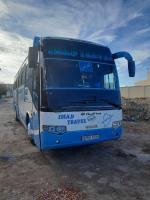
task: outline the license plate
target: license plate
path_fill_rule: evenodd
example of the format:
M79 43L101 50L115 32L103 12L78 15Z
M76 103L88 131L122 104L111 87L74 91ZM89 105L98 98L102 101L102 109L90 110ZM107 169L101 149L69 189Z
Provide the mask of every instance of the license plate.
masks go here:
M82 136L82 141L89 141L99 139L100 136L98 135L89 135L87 136Z

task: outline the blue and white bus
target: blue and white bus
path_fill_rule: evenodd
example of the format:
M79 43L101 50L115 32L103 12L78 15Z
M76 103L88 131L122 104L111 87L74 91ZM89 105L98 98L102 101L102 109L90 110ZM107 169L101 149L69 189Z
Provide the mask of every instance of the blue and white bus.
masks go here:
M15 78L14 87L14 104L16 115L16 119L21 121L26 128L28 136L40 150L62 148L72 146L90 144L110 140L115 140L121 137L122 130L122 117L121 100L118 76L116 66L114 60L123 57L127 60L129 74L130 78L135 76L135 64L131 55L126 52L120 52L112 54L109 48L101 45L85 41L65 38L41 37L34 37L33 46L29 48L28 56L24 61Z

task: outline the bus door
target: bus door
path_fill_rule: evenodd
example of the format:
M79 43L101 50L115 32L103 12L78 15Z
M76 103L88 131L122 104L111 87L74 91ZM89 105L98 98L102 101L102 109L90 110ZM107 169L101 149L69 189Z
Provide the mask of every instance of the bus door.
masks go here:
M26 116L28 112L29 117L31 117L32 113L32 68L31 70L27 64L26 65L25 69L26 69L25 77L24 92L24 110ZM27 121L26 124L27 126Z
M34 141L36 145L40 148L40 132L39 115L39 97L40 99L39 94L39 86L40 86L39 82L38 67L33 69L33 85L32 102L32 119L33 133Z

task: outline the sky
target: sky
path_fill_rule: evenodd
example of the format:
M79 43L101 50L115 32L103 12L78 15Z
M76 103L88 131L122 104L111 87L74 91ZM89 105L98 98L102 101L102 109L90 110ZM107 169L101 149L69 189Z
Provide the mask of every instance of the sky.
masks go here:
M0 78L0 82L13 83L14 77L23 61L28 53L28 47L31 46L34 36L54 36L74 38L95 42L109 47L113 53L120 51L127 51L132 54L136 64L136 74L135 78L129 78L128 73L127 63L125 59L118 59L116 63L118 71L120 83L121 86L127 86L134 85L136 81L146 79L147 72L150 71L150 0L0 0Z

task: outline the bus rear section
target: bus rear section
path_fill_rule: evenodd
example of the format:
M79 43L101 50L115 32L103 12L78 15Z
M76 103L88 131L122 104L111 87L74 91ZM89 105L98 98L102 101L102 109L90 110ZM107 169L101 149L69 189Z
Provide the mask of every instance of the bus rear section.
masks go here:
M25 83L24 90L25 100L27 90L29 90L32 106L28 107L27 103L23 102L24 106L23 115L28 134L32 139L38 148L43 150L90 144L104 141L120 139L122 132L122 115L120 91L117 70L114 60L124 56L127 60L131 77L134 75L134 63L130 54L123 52L120 54L111 54L109 48L88 42L77 40L57 38L35 38L33 47L30 48L26 70L30 70L30 78L33 80L29 83L31 84ZM29 80L27 71L25 80ZM25 118L28 113L28 120Z

